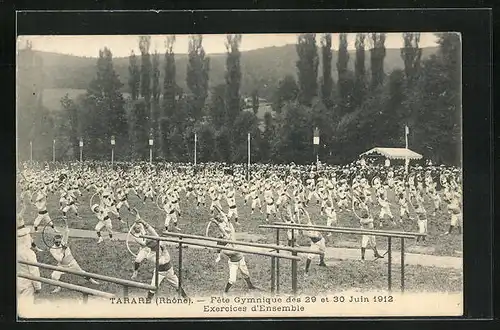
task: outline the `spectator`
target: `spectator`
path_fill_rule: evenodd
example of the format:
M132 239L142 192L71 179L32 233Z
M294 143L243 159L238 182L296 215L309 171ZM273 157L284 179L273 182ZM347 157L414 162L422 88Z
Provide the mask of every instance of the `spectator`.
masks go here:
M18 301L19 309L28 307L29 305L34 303L35 293L39 292L41 288L41 284L40 282L18 277L17 280ZM29 234L30 229L25 227L17 230L18 239L17 243L18 255L18 261L37 262L36 254L31 249L31 238ZM18 264L18 274L27 274L39 277L40 275L39 268L34 266L30 266L22 264Z

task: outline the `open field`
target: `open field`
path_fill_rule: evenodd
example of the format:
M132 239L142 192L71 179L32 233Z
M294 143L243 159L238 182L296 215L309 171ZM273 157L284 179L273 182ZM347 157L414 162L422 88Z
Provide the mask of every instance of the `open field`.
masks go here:
M308 278L304 274L304 261L299 262L298 293L338 292L344 290L387 290L387 259L372 261L372 251L367 251L367 259L364 263L359 260L336 260L334 256L327 256L327 268L316 266L317 260L313 262ZM110 241L103 232L104 242L97 245L97 238L70 238L70 243L73 253L83 269L87 271L127 279L131 277L134 257L127 250L124 241ZM227 262L223 259L219 264L215 264L215 251L190 247L184 249L183 266L183 285L189 295L196 296L222 292L228 277ZM462 291L462 269L452 269L414 265L406 265L406 291L458 292ZM457 234L444 237L438 236L448 228L448 219L443 211L434 221L430 218L428 242L416 246L416 242L407 239L407 252L451 256L461 256L454 251L461 251L462 236ZM252 216L250 205L243 205L243 198L237 199L241 225L236 227L237 232L243 233L246 240L274 244L276 234L272 231L258 228L258 224L265 224L265 214L256 211ZM208 205L197 210L194 200L181 199L181 207L182 215L178 221L183 233L204 235L209 215ZM270 292L270 259L262 256L247 255L246 259L254 284L266 292ZM81 219L76 218L73 214L68 214L69 228L93 230L98 220L91 213L89 205L90 193L83 191L83 196L79 198L79 211ZM154 226L160 233L163 229L163 214L150 199L145 204L135 196L130 196L131 207L137 207L143 218ZM356 235L334 234L327 238L327 246L358 248L360 244L360 237ZM103 282L98 285L87 284L84 279L71 275L64 275L62 280L68 282L86 286L113 293L120 293L122 289L119 285ZM280 280L282 292L287 293L291 292L291 261L280 261ZM48 195L48 209L57 226L63 225L58 208L58 195ZM338 214L339 226L357 227L357 220L351 211ZM153 264L146 262L141 266L137 280L144 283L150 283ZM317 224L325 224L325 220L319 215L319 210L314 201L307 207L311 216ZM243 280L239 279L230 292L241 294L248 291ZM37 253L39 262L54 264L52 257L46 252ZM406 222L391 229L416 231L416 224ZM25 217L26 224L32 224L36 211L29 205ZM398 266L393 266L393 287L398 288L400 271ZM177 250L173 245L170 249L175 272L177 272L178 256ZM127 225L122 225L112 217L115 231L125 233L128 229ZM160 291L166 296L175 295L175 290L164 283ZM79 297L78 293L62 290L56 298ZM121 217L130 224L135 220L124 206ZM50 286L44 286L40 298L52 298ZM40 232L32 236L40 247L45 248ZM386 241L380 238L376 241L382 254L386 248ZM142 290L130 289L131 296L145 296L146 292ZM41 270L42 277L50 277L50 271ZM399 251L399 240L392 243L395 251ZM301 238L298 244L307 245L307 241ZM392 208L393 215L397 215L397 210Z
M363 263L359 261L347 261L336 263L331 263L326 267L312 266L308 278L303 274L304 262L299 262L298 294L319 294L327 292L341 292L345 290L376 290L385 291L387 287L387 271L385 262L367 260ZM132 273L134 259L126 249L123 242L105 240L99 245L90 239L75 239L69 241L73 254L84 270L110 276L128 279ZM191 297L212 295L222 293L228 277L227 263L223 260L216 265L215 260L215 252L205 249L185 248L183 254L183 270L182 279L185 290ZM432 267L413 266L409 264L406 268L406 292L443 292L454 293L462 291L462 278L461 271ZM270 292L270 259L262 256L246 255L246 260L253 282L261 291L249 291L240 277L231 289L231 294L266 294ZM82 278L71 275L64 275L61 280L108 292L120 294L122 288L115 284L102 282L98 285L89 284ZM290 261L280 261L280 280L282 293L291 293L291 274ZM146 261L140 268L137 282L150 283L154 264ZM161 295L168 296L176 296L176 291L165 282L160 289ZM178 250L172 246L170 250L175 271L178 274ZM56 298L80 297L80 294L63 289ZM44 284L40 297L44 298L53 297L49 292L54 288ZM38 253L39 261L53 264L52 258L46 253ZM395 267L393 274L394 290L398 291L399 268ZM146 291L130 288L130 296L146 296ZM50 270L41 270L42 277L50 277Z
M449 227L449 216L443 209L433 217L429 213L428 231L428 236L425 243L417 243L412 240L406 240L406 248L408 252L445 256L461 257L462 245L462 235L456 234L445 236L441 236ZM240 225L236 227L236 231L251 234L247 240L265 243L275 243L275 231L257 228L260 224L265 224L265 213L260 213L257 208L253 215L249 204L245 206L243 197L236 198L240 220ZM186 200L181 193L180 205L182 214L178 221L183 233L199 235L204 235L210 213L208 209L209 198L205 207L196 208L196 203L194 199ZM89 200L92 194L82 190L83 196L79 198L79 212L82 218L78 219L72 214L68 214L68 224L70 228L93 230L97 222L96 218L90 211ZM155 203L148 199L145 204L135 196L130 196L129 201L131 207L137 207L142 217L160 231L164 230L164 212L159 210ZM361 239L360 235L338 234L326 237L327 246L359 248ZM396 221L396 227L389 223L382 229L391 230L399 230L415 232L418 230L416 221L407 219L400 225L399 220L399 210L394 202L390 206ZM359 227L359 221L351 211L338 212L338 226L345 227ZM62 226L62 221L57 219L62 214L58 209L58 195L48 195L48 210L54 220ZM307 209L314 223L318 225L326 225L326 217L320 215L320 209L313 200ZM36 213L34 207L28 206L25 218L27 225L32 223ZM123 220L132 223L135 219L124 206L121 211ZM117 220L113 220L114 230L126 232L128 227L120 224ZM386 249L387 241L382 238L377 238L377 245L382 252ZM399 240L393 240L393 249L399 250ZM301 238L297 241L301 245L308 245L307 240ZM222 202L223 208L227 208L225 202ZM391 193L388 198L393 201ZM276 220L271 216L270 222ZM427 205L428 213L431 205ZM264 202L262 211L265 212ZM98 200L96 196L94 203ZM285 236L281 235L284 241Z

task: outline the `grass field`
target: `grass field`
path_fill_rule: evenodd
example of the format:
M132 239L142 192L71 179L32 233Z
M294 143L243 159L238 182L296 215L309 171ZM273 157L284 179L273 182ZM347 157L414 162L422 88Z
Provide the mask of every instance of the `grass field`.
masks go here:
M387 286L387 264L383 261L365 261L352 260L339 262L330 262L327 268L317 267L315 260L308 277L304 279L304 262L299 262L299 293L335 292L346 289L373 290L385 290ZM124 241L106 241L98 245L97 239L71 238L70 243L72 251L82 268L87 271L122 278L129 279L133 270L133 258L127 250ZM215 264L215 252L204 249L186 248L184 254L183 285L189 295L199 295L222 292L228 277L227 262L223 259L219 264ZM406 265L406 291L462 292L462 271L458 270ZM428 254L454 256L458 256L455 251L462 250L462 236L457 234L444 237L440 236L448 227L449 219L443 211L435 220L429 218L429 236L425 244ZM181 198L181 207L182 215L178 221L183 233L204 235L209 215L208 206L196 209L194 200L188 201ZM257 212L251 216L249 205L243 206L243 198L237 198L241 225L236 228L237 232L255 233L256 241L274 244L275 233L269 230L259 229L258 224L264 224L265 214ZM270 292L270 259L261 256L247 255L246 259L254 284L266 291ZM89 201L91 194L83 191L84 195L79 198L79 212L82 218L78 219L72 214L68 214L69 228L94 230L97 220L90 210ZM162 232L164 219L162 212L149 200L144 204L136 196L131 196L129 201L132 207L137 207L142 217L156 228L158 232ZM355 235L334 234L327 238L327 246L360 248L360 237ZM81 278L65 274L61 280L68 282L96 288L109 292L117 293L122 290L120 286L108 283L97 285L88 284ZM280 281L283 292L291 292L290 261L282 261L280 265L281 271ZM58 208L58 195L48 195L48 209L57 226L63 225ZM338 214L339 226L357 227L358 222L351 211ZM141 265L138 281L148 284L151 280L153 263ZM316 224L326 224L326 220L320 217L318 208L313 201L307 209ZM416 223L405 223L394 227L385 227L388 229L416 231ZM30 205L25 214L25 224L32 224L36 211ZM236 293L247 292L245 284L241 279L230 289ZM53 264L52 258L47 252L38 253L38 261ZM126 225L122 225L112 217L114 231L125 232L129 229ZM122 207L122 218L131 224L135 217ZM175 290L165 283L160 291L166 295L175 295ZM57 296L62 298L80 295L63 289ZM177 272L177 251L173 246L170 250L176 272ZM399 267L393 267L393 283L398 283L399 275ZM377 239L379 251L384 252L386 243L384 239ZM145 296L145 291L131 289L131 295ZM42 290L42 297L50 295L51 287L47 286ZM34 238L40 246L45 247L39 234L35 234ZM406 244L408 252L415 246L415 242L410 241ZM42 269L42 276L49 277L51 272ZM393 243L395 251L399 249L399 241ZM391 210L395 216L399 213L394 206ZM307 241L300 239L298 244L307 245ZM371 260L371 252L367 252L367 258Z
M415 248L416 242L409 240L406 246L411 252L425 251L425 254L460 257L462 249L462 235L457 234L442 236L449 226L449 216L443 209L433 217L429 214L428 231L428 236L425 243L420 243L420 249ZM210 216L208 197L206 207L195 208L196 204L195 199L187 200L181 195L180 207L182 215L178 220L183 233L204 235L207 222ZM240 225L236 227L236 231L256 234L260 237L257 241L264 243L275 243L275 231L257 228L261 224L265 224L265 214L257 211L252 215L250 205L244 205L242 197L236 199L240 220ZM78 219L72 214L68 215L69 228L93 230L96 224L97 220L90 210L89 200L92 194L82 191L84 195L79 198L79 212L83 219ZM164 229L164 212L159 210L155 204L149 200L144 204L135 196L131 196L129 200L131 207L137 207L142 217L160 231ZM344 247L359 247L361 236L345 234L334 234L327 238L327 246ZM359 222L351 210L338 213L338 226L345 227L359 227ZM418 230L415 220L405 220L402 225L396 220L396 226L388 225L382 229L414 232ZM320 215L320 210L313 200L309 205L307 209L314 223L318 225L326 225L326 217ZM54 220L61 214L58 208L58 195L48 195L48 210ZM122 218L130 223L136 218L123 207L121 212ZM25 221L31 223L36 215L34 207L28 207L27 214ZM126 232L129 228L115 220L113 222L114 230ZM387 243L386 239L378 238L377 243L381 250L386 249ZM398 219L400 210L392 203L391 209L394 216ZM308 245L307 239L299 239L298 243L302 245ZM399 249L399 240L394 240L393 245L394 249ZM223 207L227 208L224 202L222 202ZM270 222L275 221L272 216ZM94 203L99 199L95 198Z
M303 262L299 262L298 294L318 294L326 292L340 292L344 290L387 290L387 269L384 263L373 261L345 261L340 263L332 264L325 268L312 266L309 276L305 279ZM74 238L70 243L74 256L84 270L110 276L129 279L132 273L134 259L124 247L124 242L106 241L98 245L93 240ZM204 249L185 248L183 252L183 264L182 283L189 296L204 296L222 293L228 277L227 263L223 259L219 264L215 263L215 252ZM462 276L460 271L431 267L414 266L408 265L406 269L405 283L407 292L446 292L453 293L462 291ZM270 259L259 256L247 255L246 260L254 285L260 288L262 293L270 293ZM80 277L64 274L61 280L113 293L120 293L122 288L115 284L102 282L98 285L88 284ZM291 293L291 261L281 261L280 266L281 293ZM150 284L154 264L146 261L140 269L137 281ZM244 281L240 278L231 289L232 294L253 293L247 289ZM176 296L176 291L165 282L160 289L161 294L167 296ZM178 273L178 250L172 247L170 251L175 272ZM63 289L56 298L78 297L80 294ZM51 257L46 253L39 253L39 262L52 263ZM130 289L130 296L146 296L146 291L137 289ZM398 290L399 271L397 267L393 273L394 289ZM44 285L41 294L43 298L50 297L51 286ZM50 270L41 270L42 277L50 277Z

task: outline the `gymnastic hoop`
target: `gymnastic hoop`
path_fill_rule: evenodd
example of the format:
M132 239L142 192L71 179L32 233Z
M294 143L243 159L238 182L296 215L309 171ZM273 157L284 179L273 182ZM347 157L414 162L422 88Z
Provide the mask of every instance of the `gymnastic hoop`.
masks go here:
M126 238L125 242L126 244L127 249L129 252L133 257L137 257L137 254L135 253L131 250L129 242L131 237L134 237L139 238L139 237L135 235L132 231L136 225L138 223L134 222L134 223L129 229Z
M310 222L311 223L314 225L314 223L312 222L308 212L305 208L301 207L300 207L298 211L297 218L299 224L307 224ZM302 223L301 219L300 218L301 215L305 216L307 220L307 222L306 223Z
M43 227L42 232L42 241L47 248L50 249L61 249L62 247L63 246L58 247L54 247L54 243L52 242L53 243L49 245L47 242L48 241L47 234L48 236L47 227L53 228L52 227L48 225L53 224L54 224L54 221L49 221L51 222L47 222ZM67 223L65 223L65 230L67 230L69 229L67 225ZM53 236L54 236L59 233L56 233L55 230Z
M92 208L93 203L93 198L99 193L97 192L95 193L91 196L91 197L89 201L89 206L91 210Z

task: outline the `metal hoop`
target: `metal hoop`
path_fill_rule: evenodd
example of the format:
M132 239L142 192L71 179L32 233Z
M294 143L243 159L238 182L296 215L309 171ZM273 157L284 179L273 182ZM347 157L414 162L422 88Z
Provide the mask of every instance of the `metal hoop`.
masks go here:
M132 229L134 228L137 223L138 222L134 222L132 226L130 227L126 237L125 244L126 242L127 251L128 249L129 253L135 257L137 257L137 254L133 253L133 252L130 248L129 242L130 236L137 237L132 233ZM143 221L145 223L148 225L149 225L147 222Z
M89 206L91 210L92 208L93 202L92 204L93 199L98 192L95 192L91 197L89 201Z
M58 247L53 247L53 245L48 245L45 239L45 233L46 229L49 225L50 224L54 224L54 222L52 219L51 221L46 223L43 228L42 231L42 241L48 249L54 249L54 250L58 249L62 249L62 246ZM68 227L66 224L66 229L68 229Z
M133 233L132 235L132 230L135 226L136 224L134 221L134 223L129 229L126 238L125 242L126 244L127 249L132 256L137 257L137 254L133 253L134 252L130 249L129 242L130 236L136 237Z
M355 209L355 204L357 201L359 205L360 204L360 200L356 197L354 196L352 200L352 209L355 216L360 220L365 219L358 215L358 214ZM368 212L369 214L368 206L366 206Z
M298 219L297 219L299 224L301 224L300 217L300 213L302 212L306 217L308 221L308 223L311 222L314 226L314 224L311 220L309 214L305 208L301 207L300 206L299 211L297 214Z
M159 194L157 194L156 203L157 208L161 211L165 212L166 214L166 211L162 208L160 207L158 203L158 199L159 199L161 195Z
M213 222L213 220L210 220L207 225L205 232L205 236L208 237L210 236L208 235L210 227Z

